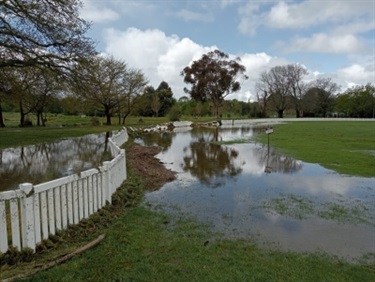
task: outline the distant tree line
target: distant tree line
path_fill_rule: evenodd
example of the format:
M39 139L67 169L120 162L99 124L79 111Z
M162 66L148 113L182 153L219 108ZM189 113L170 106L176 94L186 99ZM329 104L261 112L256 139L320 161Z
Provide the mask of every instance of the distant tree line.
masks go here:
M287 65L274 67L268 71L262 73L256 87L257 100L261 116L267 117L274 112L281 119L284 115L285 111L295 110L295 117L325 117L329 115L337 116L369 118L374 117L375 103L375 87L369 83L365 86L356 86L349 89L343 93L339 93L340 86L333 82L331 78L319 78L313 81L306 82L305 78L308 73L306 69L302 66L297 64L291 64Z

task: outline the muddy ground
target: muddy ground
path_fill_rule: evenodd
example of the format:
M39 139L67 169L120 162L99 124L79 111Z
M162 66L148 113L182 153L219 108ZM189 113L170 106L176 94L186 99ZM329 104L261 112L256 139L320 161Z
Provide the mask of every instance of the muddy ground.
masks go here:
M137 144L134 144L126 150L127 161L131 168L135 170L135 173L141 176L144 178L146 190L157 190L167 182L173 181L176 177L174 172L166 168L155 156L162 150L161 147L155 146L148 147Z

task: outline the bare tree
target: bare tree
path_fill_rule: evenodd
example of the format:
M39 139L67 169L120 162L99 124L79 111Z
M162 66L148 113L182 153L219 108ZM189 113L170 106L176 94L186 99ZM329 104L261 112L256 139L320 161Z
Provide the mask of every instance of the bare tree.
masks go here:
M269 92L267 92L268 89L266 84L261 82L257 82L255 86L259 110L260 110L261 117L266 117L267 115L268 104L269 96Z
M119 108L119 117L122 116L122 124L125 124L126 117L128 117L138 100L137 98L142 94L148 82L141 70L133 69L129 69L131 70L127 70L124 79L123 89L119 94L119 98L118 102Z
M126 79L126 74L127 66L125 62L109 57L96 56L76 66L76 68L72 76L72 81L71 86L72 92L81 97L90 104L94 106L101 106L106 117L106 124L111 126L111 116L118 105L119 98L124 90Z
M82 6L82 0L41 0L35 1L13 0L2 0L0 3L0 68L7 67L26 67L35 66L58 70L62 68L67 68L71 63L94 53L94 45L92 40L85 36L85 34L89 28L89 24L79 17L79 10Z
M287 70L288 79L290 90L290 92L296 113L296 117L298 118L303 116L303 98L307 90L307 85L303 80L303 79L308 73L306 69L301 65L297 64L291 64L286 66Z
M272 103L272 105L275 109L277 113L279 118L282 118L285 110L288 107L289 97L290 84L288 76L288 68L285 66L276 66L268 71L261 73L260 80L257 87L260 89L259 95L263 95L263 100L269 97L267 100L270 99Z

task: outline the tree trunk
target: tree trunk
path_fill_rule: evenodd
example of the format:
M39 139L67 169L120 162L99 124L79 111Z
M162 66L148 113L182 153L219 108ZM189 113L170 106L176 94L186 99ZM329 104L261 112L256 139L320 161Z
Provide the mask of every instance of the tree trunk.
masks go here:
M37 126L40 126L40 121L41 119L40 114L41 113L37 112Z
M278 113L278 118L283 118L283 111L285 110L280 109L276 112Z
M111 117L109 109L105 108L106 123L106 125L111 125Z
M219 113L219 107L218 105L214 105L215 109L215 113L217 121L220 127L222 125L221 116Z
M25 122L25 115L23 109L22 102L19 102L20 116L20 126L23 127Z
M296 118L300 118L301 116L301 111L298 109L294 110L296 111Z
M5 127L5 123L4 122L2 109L1 105L1 101L0 103L0 127Z
M47 121L47 115L46 113L43 117L43 112L41 112L41 117L42 125L44 128Z
M128 115L129 114L124 114L122 120L122 125L125 125L125 121Z

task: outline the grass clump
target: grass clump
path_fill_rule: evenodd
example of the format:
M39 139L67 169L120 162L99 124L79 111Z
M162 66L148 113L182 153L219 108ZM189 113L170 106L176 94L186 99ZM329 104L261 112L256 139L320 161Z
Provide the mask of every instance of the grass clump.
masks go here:
M302 197L291 194L284 197L276 198L272 199L264 204L264 207L269 210L273 210L279 214L288 216L302 220L308 216L314 214L314 208L313 203L309 200Z
M287 216L301 220L314 216L329 220L332 220L338 223L343 223L366 224L374 226L374 219L368 206L361 202L351 201L343 201L320 203L315 203L310 200L300 196L290 194L290 195L274 198L264 202L262 207L271 212L275 212L280 215Z

